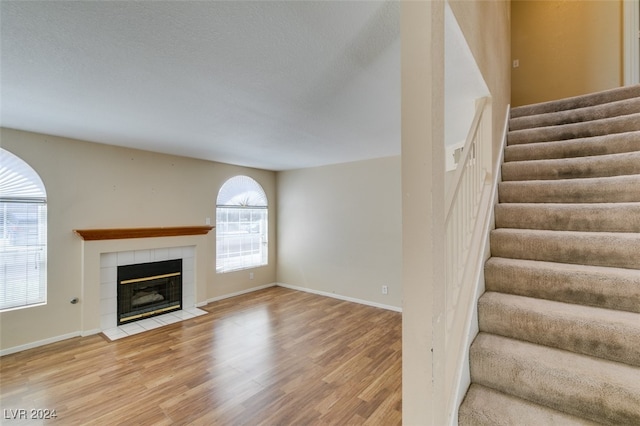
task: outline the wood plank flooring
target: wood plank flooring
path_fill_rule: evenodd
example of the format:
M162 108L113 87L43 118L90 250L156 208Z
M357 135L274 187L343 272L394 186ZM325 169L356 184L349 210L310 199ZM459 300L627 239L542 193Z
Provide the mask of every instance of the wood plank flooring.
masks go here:
M3 411L2 424L26 424L17 420L6 420L13 410L54 409L57 417L44 423L106 425L110 424L171 425L183 424L224 425L401 425L401 314L395 312L278 287L263 290L213 303L203 307L209 314L112 342L100 335L72 339L6 356L0 358L0 406Z

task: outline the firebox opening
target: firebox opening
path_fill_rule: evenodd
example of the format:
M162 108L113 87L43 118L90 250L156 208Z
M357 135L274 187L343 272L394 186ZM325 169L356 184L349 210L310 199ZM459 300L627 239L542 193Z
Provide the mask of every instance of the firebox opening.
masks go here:
M117 294L118 316L118 325L128 323L173 311L182 309L182 258L173 260L118 266L118 289Z

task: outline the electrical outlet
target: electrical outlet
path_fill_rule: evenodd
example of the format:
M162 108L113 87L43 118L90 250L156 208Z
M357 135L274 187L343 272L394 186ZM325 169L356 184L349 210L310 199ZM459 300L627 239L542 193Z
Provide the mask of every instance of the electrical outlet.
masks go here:
M249 279L252 280L254 279L254 274L255 273L251 272L249 274Z
M205 224L207 225L211 225L211 218L207 217L205 220Z
M519 66L519 61L520 60L516 59L514 60L513 61L513 68L518 68Z
M382 294L386 294L384 295L388 294L388 286L384 285L382 287Z

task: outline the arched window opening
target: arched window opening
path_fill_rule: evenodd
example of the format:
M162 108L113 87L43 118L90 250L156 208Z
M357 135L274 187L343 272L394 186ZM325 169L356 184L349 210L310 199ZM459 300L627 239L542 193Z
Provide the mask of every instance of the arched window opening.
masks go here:
M268 204L266 194L258 182L247 176L235 176L226 181L222 186L218 194L216 205L216 272L221 273L267 265L268 261Z
M46 303L47 289L47 199L44 185L36 171L20 158L4 149L0 148L0 311L16 309Z

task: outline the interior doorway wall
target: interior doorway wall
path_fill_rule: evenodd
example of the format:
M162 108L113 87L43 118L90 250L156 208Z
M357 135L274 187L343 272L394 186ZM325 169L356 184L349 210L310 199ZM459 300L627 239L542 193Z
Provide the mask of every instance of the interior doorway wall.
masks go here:
M512 107L584 94L619 87L624 84L623 18L623 2L603 0L585 1L559 0L540 1L532 0L511 1L511 7Z
M640 84L640 0L624 0L624 81L625 85Z

